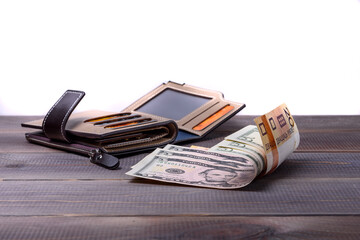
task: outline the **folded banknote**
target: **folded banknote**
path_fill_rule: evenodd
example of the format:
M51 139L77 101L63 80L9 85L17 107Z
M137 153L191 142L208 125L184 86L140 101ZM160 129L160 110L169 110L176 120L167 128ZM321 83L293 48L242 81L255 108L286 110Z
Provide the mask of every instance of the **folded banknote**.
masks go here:
M286 105L284 103L272 111L264 115L254 119L256 125L249 125L226 137L225 139L209 149L185 147L174 145L168 145L162 149L157 149L135 165L126 174L137 177L145 178L159 181L203 187L223 189L231 189L244 187L253 181L256 177L271 173L298 147L300 140L299 133L295 122Z

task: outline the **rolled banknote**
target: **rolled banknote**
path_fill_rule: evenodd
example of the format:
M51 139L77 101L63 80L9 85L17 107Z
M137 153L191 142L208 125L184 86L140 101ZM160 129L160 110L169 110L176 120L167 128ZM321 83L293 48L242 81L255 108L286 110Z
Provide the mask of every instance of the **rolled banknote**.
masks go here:
M209 151L220 152L225 152L237 155L246 156L250 157L256 163L258 175L262 172L266 164L265 153L259 133L258 128L254 125L249 125L232 134L228 136L222 141L209 149Z
M284 103L270 112L262 116L255 118L254 120L257 126L265 151L267 163L266 169L264 169L264 175L273 172L298 146L300 142L300 137L298 129L293 117L285 104Z
M260 117L254 119L256 125L250 125L228 136L222 141L209 149L201 148L191 148L169 144L162 149L157 149L135 165L126 174L133 176L155 180L203 187L225 189L241 188L252 182L257 176L261 176L272 172L298 147L300 139L299 133L295 122L286 105L283 104L272 111Z

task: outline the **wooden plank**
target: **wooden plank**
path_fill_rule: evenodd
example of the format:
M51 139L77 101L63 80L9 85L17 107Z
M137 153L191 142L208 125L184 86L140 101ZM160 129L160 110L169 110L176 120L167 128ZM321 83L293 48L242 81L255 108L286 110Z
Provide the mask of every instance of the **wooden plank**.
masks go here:
M304 132L306 133L300 133L300 145L296 151L299 152L360 152L360 132L327 133L321 132L323 133ZM35 144L28 143L23 134L18 134L2 133L0 136L0 153L41 153L62 152L60 151ZM207 137L201 141L185 143L180 145L188 146L195 145L205 147L210 147L222 141L225 136L218 137L214 134Z
M323 132L300 132L300 145L296 151L298 152L302 151L303 152L360 152L360 132L339 132L335 133Z
M25 132L15 132L17 133L9 132L4 132L0 134L0 153L32 153L30 152L36 153L57 152L61 152L59 151L55 151L54 149L48 148L38 145L29 143L25 138Z
M275 172L264 177L267 179L299 179L299 180L308 178L311 179L338 179L342 178L346 179L359 177L360 167L360 153L292 153L285 161Z
M275 216L301 215L305 216L314 215L360 215L360 178L326 179L309 178L301 179L258 179L246 187L239 190L218 190L192 187L141 180L74 180L74 179L58 181L53 180L39 181L0 181L0 216L26 216L38 215L45 216L74 214L79 215L135 216L140 215L220 215L239 216L243 215L256 216L262 215Z
M348 131L352 130L356 131L360 131L360 115L348 115L344 116L340 115L320 115L316 116L304 115L295 115L294 118L299 130L305 130L322 131L326 130L341 131ZM217 128L217 130L222 131L235 131L239 129L248 125L255 125L253 119L258 116L246 115L237 115L230 119L222 125Z
M324 152L328 151L333 152L360 152L360 132L355 131L333 132L308 132L300 132L300 144L297 151L318 152ZM24 132L2 132L0 135L0 146L1 144L0 152L54 152L54 150L52 149L37 145L28 143L24 136ZM210 147L223 140L227 135L223 132L216 131L212 134L210 134L201 141L187 143L183 144L184 146L197 145L205 147Z
M136 238L165 239L173 238L180 239L220 238L233 239L245 238L324 239L359 239L360 232L358 226L360 219L360 179L358 173L360 169L359 137L360 127L360 116L295 116L301 135L301 143L297 152L289 156L285 163L272 174L256 180L248 186L239 190L227 191L183 186L133 178L124 174L134 164L147 154L138 154L124 159L120 170L110 171L91 164L87 158L27 143L24 138L24 133L31 130L19 127L21 122L37 119L38 117L24 117L0 116L0 215L0 239L132 239ZM192 143L202 146L210 147L231 133L253 123L253 116L238 115L231 119L201 141Z
M296 151L297 152L360 152L360 132L354 131L348 131L344 132L300 132L300 144ZM201 141L192 143L191 144L205 147L209 147L213 146L223 140L225 136L217 136L217 133L212 134L214 135L209 136ZM185 145L191 145L190 143Z
M338 131L360 131L360 115L320 115L316 116L302 115L295 115L294 118L297 125L300 131L323 131L330 130L335 132ZM238 114L217 128L217 131L224 132L233 132L242 128L248 125L255 125L253 119L258 116L246 115Z
M142 159L147 154L133 155L121 160L120 168L116 170L109 170L91 163L89 158L79 155L58 151L60 152L40 153L13 153L9 154L5 153L0 153L0 179L5 180L41 180L64 179L129 179L131 178L124 173L130 170L130 167Z
M0 179L7 180L22 180L71 179L134 179L124 174L135 164L148 154L147 153L137 154L121 159L120 169L114 170L108 170L91 163L87 157L62 152L41 153L0 153ZM293 153L288 158L275 172L265 177L273 179L277 178L282 179L326 178L355 178L359 177L360 167L360 153Z
M331 120L331 117L316 117L299 117L299 125L301 141L297 151L308 152L324 152L328 151L335 152L360 152L360 128L355 128L359 125L356 121L360 122L360 116L349 116L350 120L341 120L347 123L336 128ZM55 150L33 144L29 144L25 139L24 134L28 131L34 131L25 128L21 128L19 124L24 120L23 117L7 117L2 116L0 123L0 146L1 144L0 152L52 152ZM231 119L200 141L185 143L184 145L188 146L193 144L205 147L210 147L221 141L228 135L240 129L245 126L242 120L243 119L247 121L253 117L247 116L236 116ZM336 119L341 117L332 117ZM9 128L5 126L10 125Z
M25 122L30 121L41 118L41 116L0 116L0 134L1 132L16 131L25 131L23 132L29 131L29 129L23 128L21 127L21 123Z
M64 239L84 239L88 240L109 239L209 239L317 239L324 239L328 240L335 239L352 239L356 240L360 238L360 231L358 225L360 221L360 216L354 216L318 217L313 216L309 217L199 217L193 216L171 217L167 216L163 217L68 217L0 217L0 234L2 240L28 240L32 239L43 240L51 239L55 240Z
M301 116L294 116L295 121L300 131L305 130L322 131L326 130L339 131L360 131L360 115L327 115L321 116L323 115L314 116L305 115Z

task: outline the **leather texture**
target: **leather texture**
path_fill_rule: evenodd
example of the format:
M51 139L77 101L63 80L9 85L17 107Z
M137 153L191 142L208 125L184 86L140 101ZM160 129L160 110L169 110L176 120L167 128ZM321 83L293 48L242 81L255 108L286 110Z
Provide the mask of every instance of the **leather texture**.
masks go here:
M176 122L172 120L146 117L139 115L139 118L135 118L131 113L119 113L130 117L134 120L128 121L120 121L119 124L123 124L125 127L106 128L106 126L113 125L112 121L104 126L102 120L100 126L96 123L86 121L87 117L84 118L72 113L86 93L81 91L67 90L53 106L42 120L39 126L31 124L22 124L23 127L34 127L38 129L41 125L42 132L28 133L25 135L28 141L34 143L75 153L90 157L90 161L95 164L99 165L108 169L116 169L119 165L119 159L115 156L130 154L150 150L174 142L178 133L178 128ZM130 121L138 122L138 124L127 126ZM107 119L107 116L95 115L94 117ZM76 131L73 130L76 126Z
M65 127L69 117L78 104L85 95L85 92L71 90L67 90L61 97L52 107L48 112L43 121L42 128L45 135L50 139L66 142L70 142L66 134Z
M60 141L52 140L46 137L43 132L37 132L33 133L26 133L25 136L29 142L41 145L52 148L54 148L90 157L90 162L98 165L108 169L117 169L119 166L119 159L112 155L101 152L100 149L92 147L77 143L69 143Z

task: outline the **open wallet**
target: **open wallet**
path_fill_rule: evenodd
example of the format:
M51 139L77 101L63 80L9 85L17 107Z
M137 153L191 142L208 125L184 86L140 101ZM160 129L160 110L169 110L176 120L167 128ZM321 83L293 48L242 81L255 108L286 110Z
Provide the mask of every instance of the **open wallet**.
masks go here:
M224 100L222 93L170 81L162 84L120 112L90 111L72 113L85 94L83 91L67 90L46 114L44 118L30 122L22 123L23 127L35 128L41 130L24 134L29 142L88 156L91 162L109 169L116 169L119 165L119 157L134 153L152 150L158 147L162 147L168 144L200 139L245 107L245 104L228 101Z

